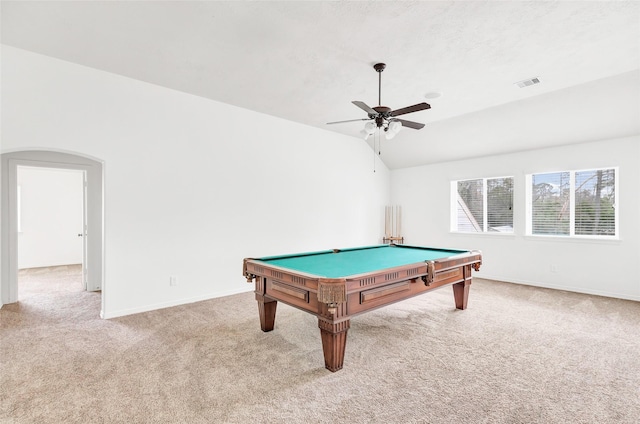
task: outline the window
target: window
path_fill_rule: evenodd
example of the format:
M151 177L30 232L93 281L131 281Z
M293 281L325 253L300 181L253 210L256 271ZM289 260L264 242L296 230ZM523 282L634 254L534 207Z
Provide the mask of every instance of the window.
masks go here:
M452 182L452 231L465 232L492 232L513 233L513 177L502 177L500 178L490 178L456 181Z
M532 199L531 206L532 234L569 235L570 222L569 217L570 172L558 172L560 173L538 174L532 175Z
M605 237L617 237L617 213L616 209L617 173L615 168L535 174L528 176L529 183L528 234L537 235L572 236Z

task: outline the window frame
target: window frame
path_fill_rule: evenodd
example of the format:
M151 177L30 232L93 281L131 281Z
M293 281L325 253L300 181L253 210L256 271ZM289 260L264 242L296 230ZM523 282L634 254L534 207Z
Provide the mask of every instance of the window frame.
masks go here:
M570 239L605 240L619 240L620 236L619 229L619 167L615 166L610 166L606 167L598 167L568 170L547 171L533 172L525 175L525 196L526 206L525 233L526 237L545 238ZM576 173L598 171L600 170L614 170L614 199L613 203L614 215L614 235L575 234L575 214L576 210L575 197L575 191ZM570 182L569 189L569 235L557 234L533 234L533 189L532 184L534 175L561 173L569 173Z
M516 178L512 175L506 175L504 176L480 177L459 179L450 181L450 191L451 195L450 202L450 232L457 234L503 236L513 236L515 233L515 204ZM512 225L512 231L508 232L494 231L488 231L489 226L488 217L487 191L488 187L487 180L504 179L510 178L512 182L512 199L511 203L512 209L512 219L514 222ZM458 183L465 181L475 181L482 180L482 187L483 195L482 199L483 213L483 230L478 232L462 231L458 229Z

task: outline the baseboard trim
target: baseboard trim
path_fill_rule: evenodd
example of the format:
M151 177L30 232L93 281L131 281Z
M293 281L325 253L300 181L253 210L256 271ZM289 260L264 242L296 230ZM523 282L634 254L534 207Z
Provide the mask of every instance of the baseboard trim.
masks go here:
M108 312L101 311L100 316L104 319L110 319L130 315L178 306L227 296L253 291L253 287L248 287L243 289L231 290L223 292L210 293L205 295L189 298L179 299L161 303L141 306L141 307L111 311L106 311Z
M514 280L497 276L483 275L478 274L476 278L480 279L491 280L537 287L544 288L567 291L572 292L607 297L621 299L625 300L640 301L640 295L623 294L598 290L592 290L579 287L570 287L531 281L521 280Z

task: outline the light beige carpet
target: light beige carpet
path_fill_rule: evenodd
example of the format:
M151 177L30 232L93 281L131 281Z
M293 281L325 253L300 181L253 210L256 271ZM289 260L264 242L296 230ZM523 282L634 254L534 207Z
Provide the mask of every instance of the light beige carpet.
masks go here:
M542 423L637 423L640 417L640 303L475 279L471 288L469 308L465 311L455 310L450 287L356 317L349 330L344 369L334 374L324 369L320 336L314 316L279 304L274 332L261 333L254 294L248 293L110 320L99 319L100 294L81 291L78 266L22 272L20 302L0 308L0 423ZM239 275L238 284L246 284Z

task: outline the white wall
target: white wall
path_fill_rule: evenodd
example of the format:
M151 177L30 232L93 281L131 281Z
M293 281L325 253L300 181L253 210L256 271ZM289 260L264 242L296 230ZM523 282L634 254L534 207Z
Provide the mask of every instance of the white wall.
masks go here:
M640 300L640 281L637 268L640 261L640 156L640 136L560 147L396 170L391 173L392 202L403 206L403 231L407 244L474 249L483 250L483 264L478 275L485 278L630 299ZM620 239L616 241L574 240L525 236L525 175L530 173L619 166L619 191L618 195ZM450 180L490 177L495 176L514 176L514 235L484 234L463 234L450 232ZM555 273L550 269L553 264L556 269Z
M389 172L379 161L374 174L371 149L361 140L302 125L2 45L2 150L9 151L38 148L77 153L105 161L105 254L104 317L113 317L253 289L241 276L242 258L274 254L378 243L382 237L384 206L390 201ZM169 286L169 276L177 276L177 286Z
M2 46L2 152L39 148L77 153L105 161L105 256L104 317L111 317L253 289L241 276L242 257L378 243L383 235L384 205L392 203L403 207L403 234L409 244L483 249L485 260L479 275L496 279L640 300L640 284L635 266L640 260L640 204L640 138L612 140L398 170L390 172L379 162L373 174L372 151L363 141L20 50ZM592 242L533 238L524 236L524 177L526 173L618 165L620 172L620 241ZM452 179L513 175L516 180L515 234L511 236L450 234L449 229L449 184ZM169 276L178 276L178 286L169 286ZM558 266L552 274L550 264Z
M18 184L20 195L20 231L18 235L18 269L82 263L82 238L77 235L82 233L83 195L83 171L25 167L18 167Z

